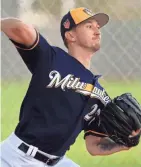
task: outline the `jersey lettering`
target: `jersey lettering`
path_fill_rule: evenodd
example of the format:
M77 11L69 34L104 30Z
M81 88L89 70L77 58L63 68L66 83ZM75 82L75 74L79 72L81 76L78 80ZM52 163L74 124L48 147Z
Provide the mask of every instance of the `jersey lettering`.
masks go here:
M66 88L68 89L72 89L76 91L78 93L82 94L86 96L90 96L91 98L95 98L99 99L105 106L109 101L110 103L110 97L106 95L105 91L104 89L100 89L97 87L88 83L82 82L80 82L80 78L74 77L74 75L73 74L69 74L63 78L61 78L61 74L57 71L54 70L50 72L49 77L51 81L50 82L47 86L47 88L51 88L54 87L56 88L61 87L61 88L64 92Z
M99 116L101 111L101 110L98 106L98 104L95 104L91 107L92 111L90 112L86 115L85 115L84 119L87 121L89 121L93 118L94 121L95 117L95 116Z
M72 89L83 89L85 88L87 84L83 82L80 82L80 78L74 78L74 75L70 74L69 74L65 77L62 79L61 80L61 76L59 72L57 71L51 71L49 75L49 77L51 80L51 82L46 86L49 88L53 87L54 86L55 88L59 88L57 87L61 86L61 89L65 91L65 88Z

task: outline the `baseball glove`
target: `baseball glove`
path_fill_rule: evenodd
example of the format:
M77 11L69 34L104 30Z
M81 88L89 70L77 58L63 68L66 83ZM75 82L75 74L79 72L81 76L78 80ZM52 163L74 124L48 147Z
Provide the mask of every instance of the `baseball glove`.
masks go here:
M129 93L125 93L115 98L109 103L106 106L100 114L98 118L99 120L99 127L101 132L105 134L110 138L117 143L124 145L128 147L132 147L138 145L140 139L141 133L140 133L134 137L130 137L133 131L139 130L141 127L141 107L140 105L134 97Z

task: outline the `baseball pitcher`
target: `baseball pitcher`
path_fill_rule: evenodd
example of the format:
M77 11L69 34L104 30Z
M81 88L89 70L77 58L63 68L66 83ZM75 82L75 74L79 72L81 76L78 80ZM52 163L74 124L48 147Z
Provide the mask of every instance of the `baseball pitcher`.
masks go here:
M103 87L98 82L99 76L94 74L89 70L91 57L100 49L101 34L100 30L104 25L108 23L109 19L108 14L100 13L95 14L88 9L81 7L70 10L62 19L60 26L60 30L63 41L68 50L68 53L58 47L50 45L47 39L42 36L35 27L26 24L20 20L13 18L4 18L1 22L1 29L8 37L14 45L25 64L32 75L31 80L20 109L19 121L13 133L1 143L1 159L2 167L47 167L51 166L58 167L76 167L80 166L65 156L70 147L75 141L76 138L83 129L86 132L85 137L87 148L90 154L103 155L123 150L127 150L129 148L106 138L110 139L111 133L106 133L102 128L102 132L97 131L97 133L103 133L106 135L101 137L92 135L94 130L95 126L99 126L98 119L103 121L101 113L106 113L101 111L110 101L109 95L105 95ZM139 125L132 135L136 136L139 132ZM98 117L92 115L96 112ZM92 103L88 103L90 99L92 99ZM104 125L100 123L100 127ZM91 113L91 106L93 110ZM92 128L92 123L94 127Z

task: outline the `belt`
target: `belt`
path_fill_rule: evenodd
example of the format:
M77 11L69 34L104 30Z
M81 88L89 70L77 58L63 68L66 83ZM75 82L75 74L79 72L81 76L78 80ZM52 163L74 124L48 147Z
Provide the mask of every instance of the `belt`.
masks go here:
M52 166L56 165L59 161L60 160L63 158L61 157L54 158L52 159L44 155L37 151L34 157L34 158L47 164L48 165ZM29 148L29 146L24 143L21 143L19 147L18 148L25 153L27 153L27 152Z

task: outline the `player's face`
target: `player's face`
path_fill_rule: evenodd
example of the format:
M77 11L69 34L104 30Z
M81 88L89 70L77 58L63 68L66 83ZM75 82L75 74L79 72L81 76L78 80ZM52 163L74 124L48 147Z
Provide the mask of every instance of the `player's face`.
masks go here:
M93 51L96 51L100 49L100 45L101 37L100 28L98 24L95 20L91 19L88 20L78 25L75 29L75 31L76 43L82 47L87 48Z

